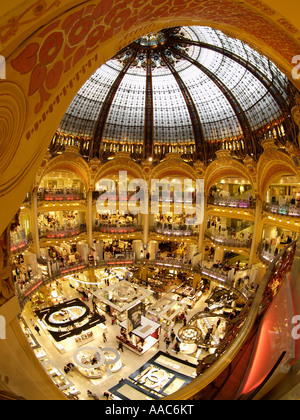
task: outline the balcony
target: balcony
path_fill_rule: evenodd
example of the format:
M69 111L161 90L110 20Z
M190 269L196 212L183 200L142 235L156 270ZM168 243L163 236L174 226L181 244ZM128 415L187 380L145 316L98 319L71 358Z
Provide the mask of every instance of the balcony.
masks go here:
M150 228L151 231L162 235L173 236L184 237L188 237L194 235L198 235L199 233L199 229L190 225L174 224L157 222L154 226Z
M252 239L244 240L237 239L233 238L227 238L221 235L214 235L209 232L205 232L205 237L210 240L217 245L224 246L231 248L238 248L240 249L245 248L250 249L252 244Z
M108 223L102 223L98 225L94 225L93 227L93 231L108 234L126 234L131 233L138 232L142 230L142 227L136 225L131 223L126 224L112 223L106 222Z
M241 199L230 197L227 198L219 196L214 196L216 197L209 197L208 202L209 205L213 205L215 206L229 208L250 209L255 209L255 205L256 203L254 199L244 200L246 199Z
M274 214L300 218L300 206L299 206L295 204L291 204L279 205L279 203L265 203L264 206L264 210L266 211Z
M11 238L11 244L10 249L11 253L19 253L24 251L30 244L32 240L32 236L29 232L26 236L26 232L24 228L16 233L11 233L10 240Z
M86 226L87 225L83 224L82 225L66 229L59 229L55 230L45 229L39 230L39 235L40 239L58 239L71 238L79 235L86 232Z
M74 201L85 200L85 195L75 190L69 189L43 189L38 191L38 200L40 201L53 202L67 202Z

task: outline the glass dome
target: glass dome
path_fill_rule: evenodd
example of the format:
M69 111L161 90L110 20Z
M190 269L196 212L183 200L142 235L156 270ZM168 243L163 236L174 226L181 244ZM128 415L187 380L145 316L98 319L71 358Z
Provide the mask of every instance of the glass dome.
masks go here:
M274 121L283 121L289 115L288 80L272 62L242 42L224 35L221 31L206 27L178 27L164 30L158 33L145 36L125 48L95 72L79 91L70 105L59 127L58 132L92 139L88 157L100 156L103 145L111 142L125 144L142 144L144 158L152 156L154 148L163 145L188 146L193 149L198 160L208 161L211 144L234 138L239 142L239 148L245 149L245 155L251 155L259 149L259 143L254 133L264 129ZM284 135L285 128L281 127L281 134Z

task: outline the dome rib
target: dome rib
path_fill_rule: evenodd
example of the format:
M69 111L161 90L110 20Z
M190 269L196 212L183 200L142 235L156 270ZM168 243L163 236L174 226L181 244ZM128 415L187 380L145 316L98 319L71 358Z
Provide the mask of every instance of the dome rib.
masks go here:
M252 140L252 131L251 126L243 109L234 95L220 79L206 67L199 62L193 59L178 49L170 46L170 50L175 54L183 58L189 62L211 79L217 87L222 93L226 98L230 104L238 120L244 135L245 143L246 147L246 151L249 155L250 150L248 146L248 142L252 144L250 145L255 148L255 144Z
M92 143L90 149L90 158L97 157L99 158L100 151L103 134L105 126L111 106L117 91L123 79L131 66L134 62L136 58L137 54L137 49L135 49L132 55L124 67L120 72L115 80L104 101L102 106L96 126L94 134L92 138Z
M211 44L199 41L190 40L181 36L175 37L170 36L169 41L174 44L180 44L187 45L196 46L200 48L204 48L221 54L229 58L242 66L256 77L259 82L270 92L273 98L278 105L282 110L287 110L288 106L280 91L275 87L271 80L266 77L261 71L250 62L228 50L224 48Z
M175 79L177 83L185 101L188 109L193 129L196 148L197 159L198 158L203 161L207 161L207 150L202 129L200 118L193 100L188 89L179 74L175 69L166 56L163 50L161 48L161 56L164 62L168 67Z

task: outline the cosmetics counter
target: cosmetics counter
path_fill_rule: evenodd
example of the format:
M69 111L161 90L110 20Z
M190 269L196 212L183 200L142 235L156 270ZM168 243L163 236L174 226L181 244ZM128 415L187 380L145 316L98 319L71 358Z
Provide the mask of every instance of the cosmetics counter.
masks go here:
M142 366L129 376L129 378L119 382L119 384L109 390L112 400L155 400L172 394L192 381L196 376L196 365L190 363L177 358L160 351Z
M112 374L118 372L122 367L122 363L120 353L116 350L112 348L107 348L87 347L87 346L76 350L73 355L74 364L79 373L83 376L91 380L93 379L106 378Z
M125 321L120 324L121 330L120 335L116 339L120 342L126 347L136 353L142 355L145 353L159 341L159 336L161 325L153 321L141 315L141 325L134 329L130 332L127 331L127 322Z

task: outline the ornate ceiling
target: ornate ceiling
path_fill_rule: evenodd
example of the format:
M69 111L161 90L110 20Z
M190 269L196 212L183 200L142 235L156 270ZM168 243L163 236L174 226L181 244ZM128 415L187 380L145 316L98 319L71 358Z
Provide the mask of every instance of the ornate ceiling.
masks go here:
M249 156L258 150L256 133L273 123L288 118L290 111L288 91L289 83L287 79L272 62L239 40L230 38L220 31L207 27L176 27L142 37L125 48L104 65L99 68L80 90L71 103L59 127L58 132L91 138L90 157L99 156L102 142L143 143L144 157L152 157L154 144L194 145L198 160L207 161L209 144L217 141L222 142L226 139L239 139L241 146ZM283 137L286 130L282 129Z

